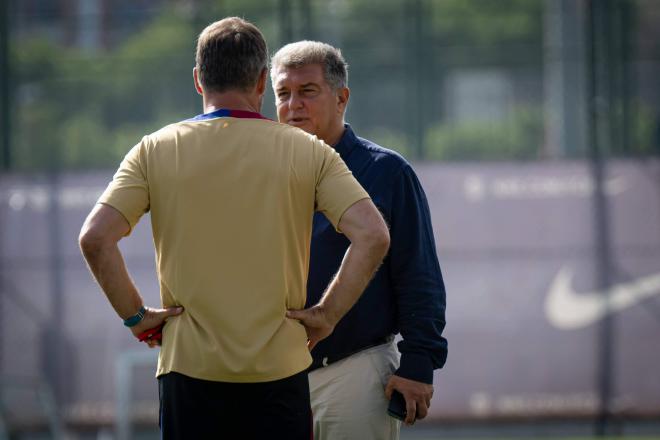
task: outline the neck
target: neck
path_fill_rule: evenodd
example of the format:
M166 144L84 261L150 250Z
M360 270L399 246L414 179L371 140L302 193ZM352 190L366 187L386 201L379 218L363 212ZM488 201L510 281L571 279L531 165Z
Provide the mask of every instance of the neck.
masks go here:
M203 98L203 103L204 113L209 113L222 108L236 110L248 111L258 113L260 113L262 97L257 95L235 90L231 90L221 93L204 93Z
M338 144L342 137L344 133L345 129L343 120L341 120L339 124L334 127L328 135L324 137L323 141L330 146L334 146Z

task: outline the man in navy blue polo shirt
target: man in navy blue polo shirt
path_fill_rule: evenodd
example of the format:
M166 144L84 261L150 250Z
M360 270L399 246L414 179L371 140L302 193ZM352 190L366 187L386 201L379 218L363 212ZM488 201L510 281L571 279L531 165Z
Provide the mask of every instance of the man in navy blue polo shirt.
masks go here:
M390 227L391 245L389 254L359 301L337 325L332 335L320 342L312 349L313 361L309 378L316 439L356 438L365 439L399 439L400 422L387 415L388 401L395 389L405 397L405 423L411 424L427 415L433 391L433 370L443 366L447 353L447 341L441 336L445 325L445 289L436 253L430 215L424 192L410 164L398 154L357 136L343 120L350 92L347 86L347 65L338 49L324 43L302 41L285 46L272 57L271 77L279 121L296 126L319 137L336 150L379 208ZM349 241L333 227L321 213L314 216L307 304L316 304L340 265ZM403 337L396 348L392 338L398 333Z

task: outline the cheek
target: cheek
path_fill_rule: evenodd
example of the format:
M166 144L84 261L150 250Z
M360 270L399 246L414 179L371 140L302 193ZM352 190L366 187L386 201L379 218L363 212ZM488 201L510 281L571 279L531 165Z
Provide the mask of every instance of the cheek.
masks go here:
M313 125L317 127L323 125L325 118L325 113L323 107L318 105L317 103L311 103L307 105L307 113L310 120Z
M287 115L288 111L287 106L283 104L276 104L276 109L277 115L279 120L283 120L286 115Z
M324 118L324 120L327 125L331 125L335 120L337 117L338 109L337 111L337 106L333 105L329 105L325 107Z

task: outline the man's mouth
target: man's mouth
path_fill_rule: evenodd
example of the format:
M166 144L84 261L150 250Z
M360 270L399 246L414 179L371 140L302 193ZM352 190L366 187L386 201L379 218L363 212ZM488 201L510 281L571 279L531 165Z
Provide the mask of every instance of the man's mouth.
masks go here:
M299 125L305 123L307 120L307 118L300 117L296 117L294 118L289 118L287 122L292 125Z

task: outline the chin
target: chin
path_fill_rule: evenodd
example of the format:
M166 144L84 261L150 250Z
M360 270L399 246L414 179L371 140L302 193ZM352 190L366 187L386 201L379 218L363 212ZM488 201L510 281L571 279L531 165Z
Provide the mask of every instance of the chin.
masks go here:
M292 123L288 124L291 125L301 129L309 133L315 134L313 132L313 126L306 122L301 122L303 123Z

